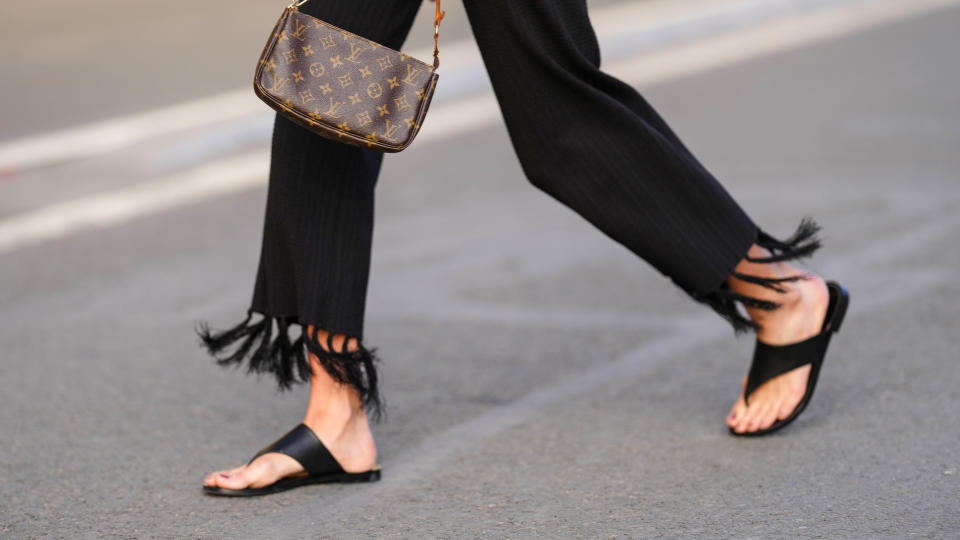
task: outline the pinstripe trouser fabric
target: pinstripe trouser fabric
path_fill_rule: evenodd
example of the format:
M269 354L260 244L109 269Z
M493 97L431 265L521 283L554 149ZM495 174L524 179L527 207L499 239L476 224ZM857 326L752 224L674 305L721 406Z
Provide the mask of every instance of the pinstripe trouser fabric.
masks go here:
M704 292L720 286L757 236L757 228L713 176L696 159L650 105L632 87L600 71L600 52L583 0L520 1L506 0L466 0L465 6L520 163L528 179L686 289ZM293 315L327 329L361 337L374 215L374 189L383 155L325 140L279 117L275 126L265 232L253 306L256 311L280 315ZM419 5L417 0L328 0L307 2L302 11L399 50Z
M639 256L699 300L725 287L725 281L754 241L766 237L712 175L696 159L648 102L632 87L600 71L600 49L588 18L586 0L463 0L514 147L526 176L535 186L572 209L604 233ZM374 190L382 159L379 153L328 141L278 116L274 129L273 150L262 250L251 311L362 338L374 212ZM421 0L314 0L300 10L397 50L402 46Z

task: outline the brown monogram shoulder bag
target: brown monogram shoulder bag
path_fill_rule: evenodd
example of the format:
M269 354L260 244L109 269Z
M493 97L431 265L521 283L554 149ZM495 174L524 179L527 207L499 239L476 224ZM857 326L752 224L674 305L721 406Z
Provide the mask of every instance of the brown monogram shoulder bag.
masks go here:
M261 55L255 72L254 88L257 95L280 114L319 135L346 143L387 152L398 152L410 145L422 125L438 80L439 54L438 46L439 24L445 14L436 0L434 61L433 66L300 12L298 8L309 0L293 0L278 21Z

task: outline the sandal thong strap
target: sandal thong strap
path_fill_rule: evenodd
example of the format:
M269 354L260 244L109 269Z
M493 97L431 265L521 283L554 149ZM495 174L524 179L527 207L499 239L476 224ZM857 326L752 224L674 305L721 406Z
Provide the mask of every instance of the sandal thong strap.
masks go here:
M770 379L788 372L796 368L816 361L824 356L829 340L829 331L824 331L817 335L800 342L784 345L772 345L756 341L752 363L750 369L744 394L744 398L746 403L754 390Z
M782 345L772 345L756 340L753 357L744 394L745 403L749 404L748 400L751 393L768 380L806 364L822 362L832 333L838 332L849 303L849 293L841 284L829 280L827 287L830 295L827 309L820 333L800 342Z
M248 464L261 455L271 452L278 452L289 456L299 462L310 476L333 474L345 474L343 468L311 429L301 422L300 424L257 453Z

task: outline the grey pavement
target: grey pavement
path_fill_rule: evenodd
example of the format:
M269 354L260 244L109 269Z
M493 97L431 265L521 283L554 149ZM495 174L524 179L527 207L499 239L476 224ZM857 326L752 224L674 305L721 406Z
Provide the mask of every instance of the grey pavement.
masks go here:
M378 191L377 225L366 338L382 355L388 418L375 428L385 479L376 485L315 486L255 500L206 498L199 487L206 472L238 464L301 419L307 389L278 394L271 381L216 367L198 348L191 327L200 318L221 326L234 323L248 306L258 252L265 191L261 188L0 255L0 536L12 538L588 537L593 538L956 538L960 533L960 372L957 368L960 249L960 76L955 69L960 9L952 9L768 57L640 89L761 226L777 234L789 233L803 214L822 223L828 242L809 266L851 288L852 312L831 348L813 403L796 423L776 436L746 440L731 437L722 423L748 364L752 343L672 286L669 281L524 181L502 126L388 156ZM426 174L421 163L431 156L443 156Z

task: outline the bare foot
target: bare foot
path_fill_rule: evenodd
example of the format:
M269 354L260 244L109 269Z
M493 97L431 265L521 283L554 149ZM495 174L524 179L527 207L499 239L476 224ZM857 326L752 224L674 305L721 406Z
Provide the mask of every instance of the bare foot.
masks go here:
M358 417L351 418L346 421L335 421L330 414L322 419L305 419L304 423L313 430L346 472L362 472L370 470L376 463L376 447L365 415L361 409ZM243 465L232 469L217 471L206 476L204 485L232 489L256 488L270 485L283 478L307 475L302 466L294 459L284 454L272 452L260 456L248 465ZM339 428L334 426L339 423Z
M314 355L310 354L312 372L310 399L307 412L303 421L317 436L347 473L365 472L376 466L377 452L366 414L355 389L335 382L321 366ZM217 471L206 476L204 485L231 489L257 488L270 485L285 477L307 475L302 466L294 459L284 454L270 452L259 457L249 464L226 470ZM338 348L342 345L342 340L335 340L334 346ZM357 343L351 342L351 349Z
M794 343L816 335L820 332L829 302L829 291L823 279L816 275L808 274L808 278L791 283L787 286L788 292L780 295L775 299L781 303L781 307L775 310L756 314L755 320L762 317L762 329L757 332L757 338L764 343L778 345ZM741 394L726 419L726 423L737 433L745 433L769 428L777 419L784 419L791 414L805 393L811 367L809 364L794 369L762 384L749 396L749 407L745 402L743 393L747 378L743 379Z

